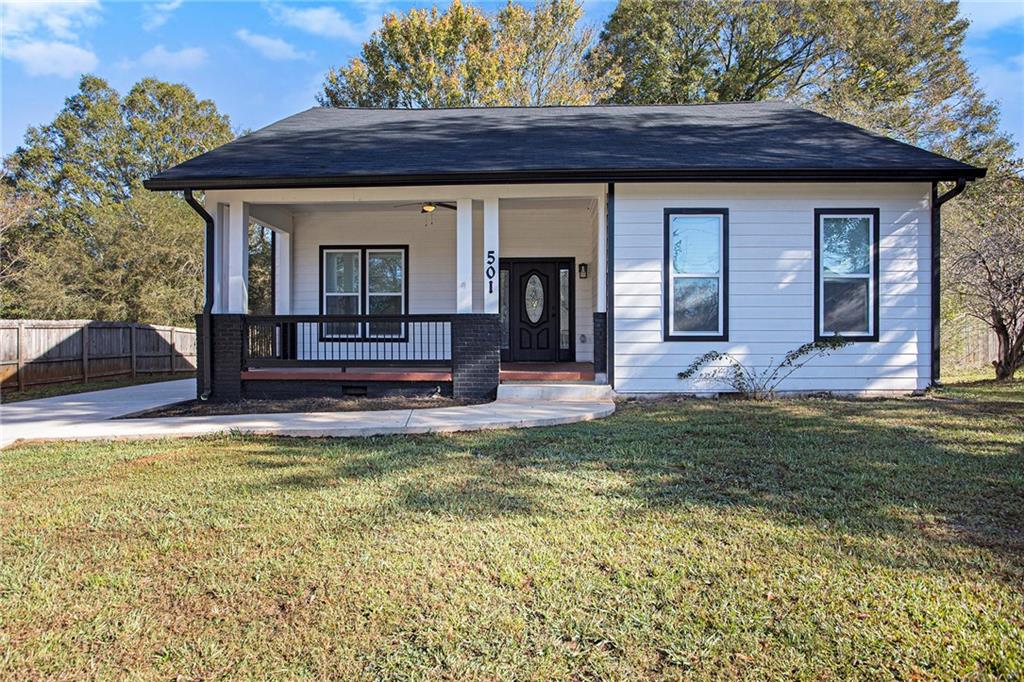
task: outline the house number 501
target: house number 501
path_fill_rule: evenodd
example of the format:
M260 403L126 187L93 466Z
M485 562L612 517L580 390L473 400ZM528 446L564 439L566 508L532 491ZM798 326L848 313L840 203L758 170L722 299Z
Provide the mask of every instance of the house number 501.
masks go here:
M494 294L494 279L496 275L496 269L495 265L496 259L495 251L491 250L487 250L485 262L486 266L485 272L488 282L488 294Z

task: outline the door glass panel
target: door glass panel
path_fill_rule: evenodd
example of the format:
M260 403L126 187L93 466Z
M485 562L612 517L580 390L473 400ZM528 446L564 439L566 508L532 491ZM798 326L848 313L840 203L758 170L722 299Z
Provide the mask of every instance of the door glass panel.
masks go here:
M525 289L524 296L526 312L528 318L530 322L536 324L541 319L544 307L544 289L540 279L536 274L529 276Z
M500 349L508 349L510 345L509 340L509 271L503 269L499 271L499 301L500 323Z
M568 350L570 346L569 317L570 308L569 297L569 270L564 268L559 270L559 299L560 303L559 330L559 346L560 350Z

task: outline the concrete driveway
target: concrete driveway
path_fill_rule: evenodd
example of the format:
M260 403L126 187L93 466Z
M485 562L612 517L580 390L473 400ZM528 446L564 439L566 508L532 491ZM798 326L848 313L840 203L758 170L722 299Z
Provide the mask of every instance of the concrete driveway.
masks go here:
M575 400L543 399L518 400L502 398L490 403L457 407L343 412L252 414L112 420L116 417L194 398L196 381L190 380L165 382L8 404L0 406L0 449L21 440L47 440L130 439L204 435L231 432L296 436L351 437L396 434L435 433L559 425L602 418L614 413L615 404L610 395L597 399Z
M196 379L181 380L157 382L132 386L0 405L0 447L4 447L17 440L32 439L60 438L73 432L74 428L93 424L121 416L191 399L196 396Z

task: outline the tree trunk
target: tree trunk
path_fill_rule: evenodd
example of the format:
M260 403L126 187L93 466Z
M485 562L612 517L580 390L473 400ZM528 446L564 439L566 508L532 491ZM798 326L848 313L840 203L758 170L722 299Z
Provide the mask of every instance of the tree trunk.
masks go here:
M992 319L992 328L997 338L998 346L997 359L992 362L996 375L996 381L1011 380L1024 359L1024 328L1018 331L1016 339L1011 340L1010 330L1003 320L1000 314L993 310Z

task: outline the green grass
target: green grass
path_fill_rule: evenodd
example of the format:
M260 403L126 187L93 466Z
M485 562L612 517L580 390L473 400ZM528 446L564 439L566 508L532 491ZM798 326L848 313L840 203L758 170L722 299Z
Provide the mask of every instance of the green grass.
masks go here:
M861 678L1020 678L1024 673L1024 383L950 386L934 398L868 401L808 400L763 403L695 401L625 404L613 418L587 424L525 431L342 441L231 437L150 442L32 445L0 454L0 673L8 677L442 679Z

